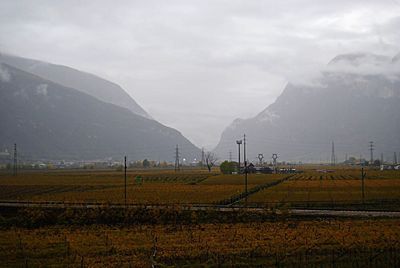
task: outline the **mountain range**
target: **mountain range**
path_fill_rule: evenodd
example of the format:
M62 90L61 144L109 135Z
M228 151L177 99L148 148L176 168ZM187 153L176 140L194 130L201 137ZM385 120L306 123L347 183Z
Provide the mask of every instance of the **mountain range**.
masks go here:
M200 150L176 130L158 123L119 86L100 77L65 66L0 53L0 150L11 149L14 143L18 144L19 152L27 159L92 159L120 158L125 154L132 160L147 159L173 161L175 146L179 144L181 157L190 161L200 156ZM300 84L289 83L274 103L270 105L253 118L236 120L224 130L215 151L221 160L237 150L236 140L241 139L246 133L247 143L247 159L253 163L261 152L267 161L273 153L277 153L281 161L303 161L308 162L329 161L333 150L337 160L344 160L345 155L357 157L361 155L368 159L370 141L374 142L375 158L379 158L380 152L389 157L400 150L400 54L393 57L362 53L337 55L315 79Z
M88 160L114 158L120 159L126 154L130 160L141 160L145 158L162 161L173 161L176 145L180 146L180 155L190 160L200 157L201 151L176 130L165 126L154 120L119 86L102 78L67 67L2 54L0 58L0 149L12 148L13 143L17 143L20 156L26 159L43 159Z
M126 108L137 114L150 118L152 117L133 99L118 85L107 80L92 74L74 69L67 66L59 65L37 60L31 59L0 53L0 62L2 62L38 76L64 86L69 87L88 94L102 101L114 104L118 106Z
M357 53L351 54L339 55L330 61L324 70L312 81L302 84L288 83L282 93L274 103L270 105L253 118L245 119L237 119L224 130L219 143L214 150L222 159L232 152L237 152L236 140L243 139L243 133L247 136L247 157L250 162L256 162L258 154L264 154L265 160L270 161L272 154L277 153L280 161L288 161L323 162L330 161L333 147L335 157L337 161L344 160L345 155L358 157L361 155L369 160L369 142L374 141L375 159L379 159L382 152L387 157L392 157L394 153L400 151L400 54L392 58L373 54Z

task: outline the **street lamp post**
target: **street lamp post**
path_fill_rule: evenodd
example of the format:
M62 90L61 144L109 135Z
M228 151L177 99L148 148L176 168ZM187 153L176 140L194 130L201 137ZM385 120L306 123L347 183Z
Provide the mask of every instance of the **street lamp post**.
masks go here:
M277 160L278 156L275 152L272 156L274 168L274 172L276 175L277 171Z
M247 198L248 190L248 178L247 174L248 172L247 167L246 150L246 136L244 133L243 145L244 143L244 165L245 181L245 201L247 206L247 202L248 196Z
M240 145L242 144L242 140L237 140L236 142L238 146L238 174L240 174Z
M125 155L124 160L124 197L125 209L127 205L127 158Z

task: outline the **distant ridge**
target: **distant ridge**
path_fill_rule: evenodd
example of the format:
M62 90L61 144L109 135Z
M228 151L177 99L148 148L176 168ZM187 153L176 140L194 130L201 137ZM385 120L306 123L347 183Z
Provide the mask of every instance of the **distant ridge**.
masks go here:
M105 102L111 103L128 109L134 113L148 118L152 118L142 107L137 104L135 100L130 97L119 85L92 74L74 69L66 66L53 64L47 62L0 53L0 61L7 64L30 73L34 74L64 86L73 88L88 94Z
M331 141L335 142L337 158L344 161L345 153L358 158L360 154L369 160L368 141L374 141L377 155L381 153L391 157L394 151L400 152L400 73L399 66L394 64L396 57L392 60L388 57L371 54L356 53L336 56L329 64L327 71L322 72L319 78L310 85L297 85L289 83L276 101L261 112L255 117L243 120L236 120L223 131L219 144L215 147L215 152L221 157L228 155L229 151L236 151L235 140L240 139L245 132L247 139L249 161L255 162L257 154L262 152L268 161L273 153L279 154L279 160L286 161L326 162L330 159L331 149Z
M130 160L138 160L149 159L159 161L174 161L174 155L175 145L179 145L181 156L191 161L200 156L200 150L176 130L165 126L155 121L136 114L125 108L101 101L92 96L72 88L67 87L3 63L0 67L0 150L11 149L14 143L18 144L20 160L57 159L71 160L120 159L126 154Z

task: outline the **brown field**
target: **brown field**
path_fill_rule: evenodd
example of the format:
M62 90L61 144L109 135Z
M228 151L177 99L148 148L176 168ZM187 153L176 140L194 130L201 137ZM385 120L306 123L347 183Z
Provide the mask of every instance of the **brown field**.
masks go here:
M129 210L117 210L106 205L98 209L81 209L60 208L56 210L36 208L28 209L0 210L0 267L152 267L255 267L400 267L400 219L368 219L317 217L296 217L288 215L283 208L303 204L314 206L315 202L330 204L341 203L352 209L367 208L357 206L361 201L360 170L335 168L333 173L321 173L313 169L306 169L304 173L296 174L280 184L262 190L248 197L248 205L259 205L278 204L277 209L265 210L263 214L241 211L224 214L215 210L193 212L182 210L178 207L147 209L140 207ZM122 172L111 171L82 170L70 171L24 172L15 177L0 173L0 200L15 200L124 203L124 177ZM222 175L215 171L211 173L201 170L184 171L130 170L128 174L127 202L138 204L181 204L200 203L207 204L226 199L244 191L244 175ZM373 204L370 209L400 210L400 172L367 170L365 182L365 201ZM250 174L248 179L249 189L285 178L288 174L276 174L258 175ZM134 178L138 175L142 175L143 183L138 185ZM391 206L383 205L383 201L389 202Z
M64 171L28 172L20 174L16 177L0 173L0 200L64 201L69 202L91 202L124 203L124 177L123 172L82 170L80 171ZM127 178L127 202L138 204L177 204L200 203L208 204L227 199L244 191L244 175L223 175L214 171L210 173L204 170L198 170L175 172L171 170L160 171L154 170L141 170L139 171L129 171ZM335 168L331 173L318 172L314 169L306 169L304 173L297 174L281 184L265 189L256 193L248 198L248 204L286 204L305 203L312 204L317 202L330 204L343 203L362 203L360 170L346 168L342 169ZM400 171L385 171L367 170L367 175L365 181L365 202L392 201L398 205L400 198ZM283 178L286 174L248 174L248 189ZM137 184L134 178L139 175L143 178L143 183Z
M87 202L101 202L124 203L124 176L122 172L106 171L57 171L42 173L33 172L20 174L16 177L4 175L0 177L0 200L21 200L44 201ZM176 173L172 171L142 171L141 173L129 172L127 178L127 202L136 204L193 203L212 203L244 191L243 182L243 176L237 175L222 175L217 173L199 172L182 172ZM284 177L282 175L254 175L249 178L248 184L249 188ZM136 185L135 178L139 174L143 179L143 183Z
M290 204L297 203L313 203L317 202L333 204L338 203L356 203L362 202L362 190L359 170L336 170L331 173L321 173L314 170L307 170L305 173L298 174L286 181L274 187L269 188L259 192L249 197L249 203L286 203ZM400 172L396 171L382 171L368 170L365 180L365 202L392 201L399 203L400 198Z
M0 230L0 258L2 267L63 267L67 266L78 267L150 267L153 263L158 267L176 266L185 267L211 267L218 266L225 267L240 266L251 267L259 265L271 267L303 267L308 266L329 267L396 267L400 262L399 248L400 234L400 220L316 220L294 221L252 223L183 225L148 225L125 227L89 226L78 227L50 227L31 230L25 229L14 229Z

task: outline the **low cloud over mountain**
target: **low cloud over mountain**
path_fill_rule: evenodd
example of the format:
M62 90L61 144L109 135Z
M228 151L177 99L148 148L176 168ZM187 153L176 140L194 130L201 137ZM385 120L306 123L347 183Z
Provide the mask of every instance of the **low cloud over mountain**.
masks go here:
M344 159L345 154L358 156L362 153L365 157L368 152L368 141L374 141L376 145L376 152L392 155L394 151L400 151L400 95L400 71L397 59L377 55L360 53L341 55L334 58L314 81L311 85L294 84L289 83L278 99L255 117L244 120L235 120L223 133L220 141L215 150L222 158L227 157L229 151L236 151L235 140L239 139L246 132L248 140L249 161L253 161L257 153L263 153L268 157L273 153L279 153L281 160L306 161L327 161L331 153L331 141L335 142L338 159Z

